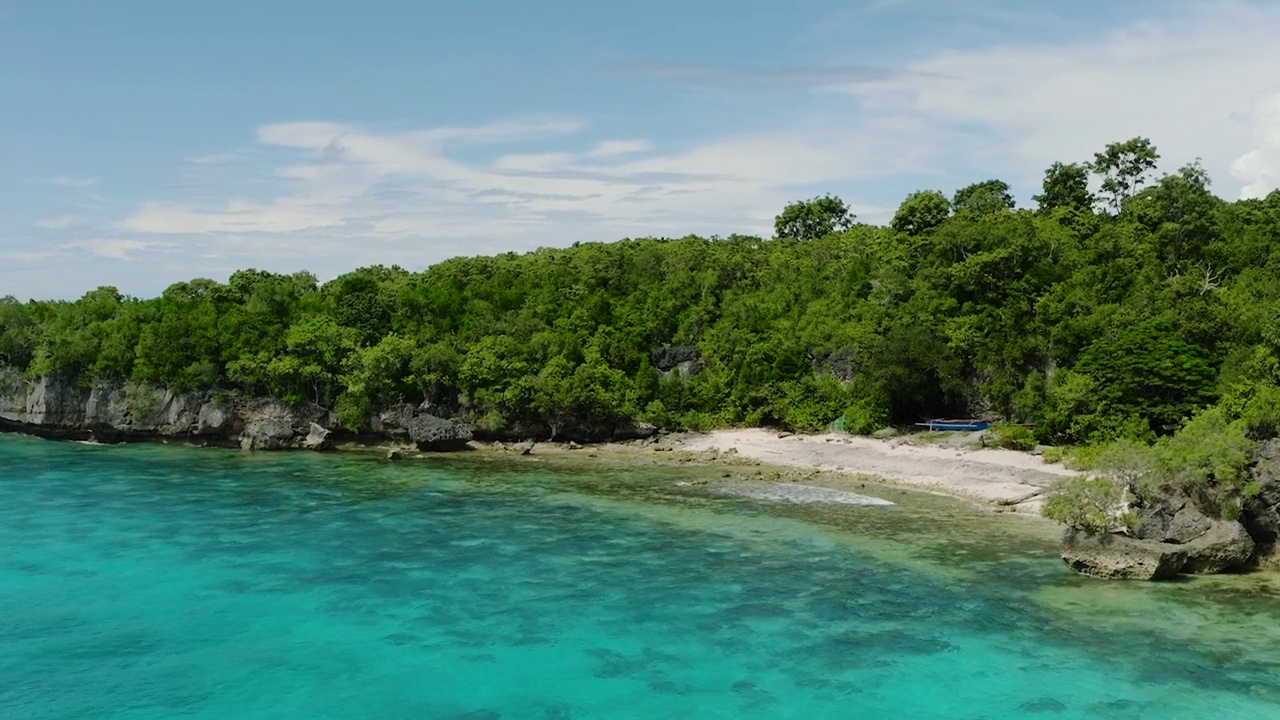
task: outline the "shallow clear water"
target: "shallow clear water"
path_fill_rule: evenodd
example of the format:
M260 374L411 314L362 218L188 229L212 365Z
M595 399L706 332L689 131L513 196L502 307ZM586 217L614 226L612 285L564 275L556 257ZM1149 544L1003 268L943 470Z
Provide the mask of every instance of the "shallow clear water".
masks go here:
M943 500L888 492L897 507L805 507L739 498L675 483L693 471L470 458L390 464L369 458L248 454L155 446L94 447L0 435L0 716L8 718L1022 718L1280 718L1280 602L1273 579L1263 576L1153 586L1098 583L1066 575L1041 524L985 516Z

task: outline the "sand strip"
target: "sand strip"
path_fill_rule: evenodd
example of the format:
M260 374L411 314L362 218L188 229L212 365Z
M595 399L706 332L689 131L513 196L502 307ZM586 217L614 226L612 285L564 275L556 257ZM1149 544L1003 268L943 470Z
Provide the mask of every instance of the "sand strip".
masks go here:
M1053 465L1032 454L999 449L967 449L914 442L906 438L879 440L834 433L819 435L787 435L761 429L743 429L669 436L660 444L676 451L697 453L733 451L740 457L771 465L851 475L874 476L902 486L931 491L1037 515L1046 491L1056 480L1077 474L1058 465Z

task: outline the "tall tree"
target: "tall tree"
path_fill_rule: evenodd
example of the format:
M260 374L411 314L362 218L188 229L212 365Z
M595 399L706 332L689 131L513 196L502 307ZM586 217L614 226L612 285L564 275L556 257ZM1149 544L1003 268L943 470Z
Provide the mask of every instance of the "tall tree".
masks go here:
M1096 200L1089 189L1088 167L1077 163L1067 164L1056 162L1046 170L1042 186L1043 192L1032 197L1041 210L1047 212L1063 208L1082 210L1091 209Z
M799 201L788 204L775 219L775 235L779 238L788 238L805 241L817 239L838 231L846 230L852 226L857 218L840 198L830 195L826 195L805 201Z
M958 215L986 215L1011 210L1015 207L1015 202L1010 192L1010 186L1002 180L992 179L969 185L957 191L952 200L952 209Z
M940 191L933 190L914 192L903 201L891 222L893 230L915 236L919 235L941 224L950 216L951 204Z
M1160 156L1155 146L1146 137L1136 137L1126 141L1109 144L1103 151L1096 154L1089 168L1101 178L1101 188L1106 202L1114 212L1119 212L1124 201L1136 193L1144 184L1150 172L1155 168Z

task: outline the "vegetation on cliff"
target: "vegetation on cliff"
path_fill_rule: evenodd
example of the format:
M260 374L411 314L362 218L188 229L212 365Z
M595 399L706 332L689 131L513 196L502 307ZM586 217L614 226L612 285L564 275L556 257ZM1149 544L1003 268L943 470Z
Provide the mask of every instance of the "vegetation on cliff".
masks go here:
M225 283L199 279L172 285L158 298L136 299L104 286L74 302L0 301L0 365L88 382L110 378L182 389L223 388L329 405L353 428L379 407L424 401L487 429L606 424L638 419L669 427L767 424L814 430L844 414L849 429L866 432L931 416L986 414L1031 425L1038 441L1082 445L1126 439L1147 445L1212 406L1215 430L1254 440L1276 434L1280 412L1280 192L1261 200L1224 201L1211 193L1209 179L1197 163L1157 179L1155 147L1140 138L1107 147L1090 162L1052 165L1033 209L1018 209L1002 180L981 181L952 194L921 191L907 197L887 228L858 223L841 200L829 196L792 204L779 214L776 237L641 239L445 261L420 273L385 267L362 268L321 285L308 273L237 272ZM1213 464L1196 468L1186 482L1235 483ZM694 360L662 369L654 361L671 346Z

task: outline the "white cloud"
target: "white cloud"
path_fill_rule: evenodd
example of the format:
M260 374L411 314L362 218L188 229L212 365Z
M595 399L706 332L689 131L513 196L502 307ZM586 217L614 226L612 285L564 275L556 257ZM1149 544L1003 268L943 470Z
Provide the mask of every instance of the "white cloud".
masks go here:
M1238 158L1232 165L1232 175L1245 184L1242 190L1242 196L1248 198L1261 198L1280 187L1280 93L1267 96L1258 102L1252 114L1254 125L1254 144L1251 150Z
M652 145L649 141L641 139L633 139L631 140L612 140L600 142L588 153L590 157L603 158L647 152L651 149Z
M170 244L150 242L131 239L111 238L94 238L77 241L66 245L69 249L86 251L97 257L121 260L128 260L133 258L132 252L164 250L174 247Z
M257 151L233 153L254 160L217 169L216 185L202 184L199 197L143 203L109 231L134 238L162 236L181 243L187 257L216 258L221 267L270 264L311 267L322 276L372 262L420 266L457 253L476 254L630 236L770 232L773 214L790 200L829 190L842 195L865 220L884 221L899 198L923 185L948 190L963 182L1003 176L1024 198L1032 193L1050 162L1088 159L1108 142L1146 134L1160 147L1170 168L1201 156L1224 194L1260 194L1275 186L1280 160L1280 45L1280 7L1229 2L1171 7L1166 17L1081 39L1048 43L1013 42L971 51L939 51L875 82L851 85L796 105L796 113L785 123L679 145L641 137L599 138L582 118L528 117L478 126L381 129L319 121L268 124L256 129ZM125 256L155 249L125 244L100 247ZM216 172L193 159L193 173Z
M1069 43L1012 44L968 52L941 52L912 66L918 73L884 86L862 86L847 90L871 113L895 112L921 119L937 131L960 135L960 144L944 149L925 135L920 140L947 154L951 166L1000 170L1027 179L1053 161L1085 160L1109 142L1144 134L1154 140L1170 163L1182 164L1200 156L1218 180L1228 176L1231 161L1247 148L1250 128L1240 120L1259 96L1280 89L1280 45L1273 41L1280 28L1280 7L1240 2L1218 2L1190 5L1175 17L1142 22L1099 36Z

